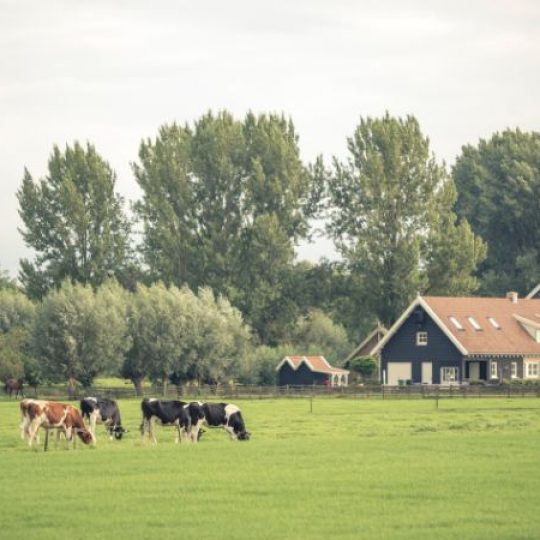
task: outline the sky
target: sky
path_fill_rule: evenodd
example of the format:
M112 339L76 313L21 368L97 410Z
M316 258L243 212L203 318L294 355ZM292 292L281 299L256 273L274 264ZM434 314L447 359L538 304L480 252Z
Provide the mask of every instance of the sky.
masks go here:
M154 138L162 123L193 121L209 110L227 109L240 119L247 111L283 113L292 118L297 130L302 158L308 163L321 153L326 159L346 157L346 141L362 116L416 115L436 157L450 166L464 144L473 144L505 128L540 131L540 3L535 0L373 1L355 0L275 0L264 2L242 0L174 1L57 0L39 1L0 0L0 267L16 277L20 258L33 256L21 238L16 195L26 166L36 180L45 175L52 146L89 140L118 173L117 191L128 201L141 196L130 169L142 138ZM298 247L298 258L336 257L330 241L322 239Z

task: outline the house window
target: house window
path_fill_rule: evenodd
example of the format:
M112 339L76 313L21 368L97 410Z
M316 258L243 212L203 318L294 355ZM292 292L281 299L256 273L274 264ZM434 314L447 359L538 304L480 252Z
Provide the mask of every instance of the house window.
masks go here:
M482 329L478 323L473 317L469 316L467 318L473 328L477 331L482 330Z
M491 361L490 366L490 372L491 378L498 378L498 366L496 361Z
M456 329L460 330L464 330L463 326L461 324L458 319L452 316L450 316L449 319L456 328Z
M489 322L490 322L493 327L500 330L501 328L499 324L496 320L496 319L492 317L488 317Z
M517 378L517 362L512 362L511 365L511 378Z
M458 375L459 371L457 367L442 367L441 370L441 384L449 383L453 383L458 382Z
M527 369L526 374L527 372L527 377L536 378L538 378L540 374L540 362L529 362L531 363L527 363Z
M428 337L427 332L423 331L424 332L417 332L416 335L416 345L420 346L424 346L428 344Z

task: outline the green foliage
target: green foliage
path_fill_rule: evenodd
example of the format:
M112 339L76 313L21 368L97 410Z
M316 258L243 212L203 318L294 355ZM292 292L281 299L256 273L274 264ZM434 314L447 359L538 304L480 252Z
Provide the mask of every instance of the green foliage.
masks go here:
M255 348L251 354L245 357L240 366L238 382L245 384L264 385L275 385L277 381L277 376L276 367L283 358L291 353L291 345L284 345L273 347L262 345Z
M376 372L378 366L377 361L373 357L367 356L352 358L349 363L349 369L362 376L362 378L368 378Z
M483 251L480 240L476 239L477 257L464 268L443 258L461 253L462 249L471 254L470 244L475 240L466 226L460 226L452 212L455 194L451 179L430 153L428 139L424 137L416 118L409 116L405 119L391 117L388 113L380 119L363 118L348 142L350 157L345 164L335 160L335 170L329 181L330 231L338 248L358 282L357 311L367 311L374 314L386 324L392 323L418 292L427 291L431 286L443 295L449 287L455 292L468 293L476 284L469 274L476 268ZM430 279L442 277L441 282L430 283Z
M33 337L33 348L47 378L53 381L77 380L88 387L98 374L112 373L118 370L124 354L130 342L127 334L126 315L126 293L118 284L111 282L104 285L96 294L89 285L73 284L66 280L60 288L49 293L38 309Z
M282 285L287 270L293 259L293 242L307 233L307 219L316 206L317 189L312 189L311 178L318 175L316 166L311 173L300 161L296 134L292 122L275 115L247 115L243 121L235 120L227 111L216 114L208 113L194 123L193 127L175 124L162 126L155 141L147 140L141 143L138 164L133 165L135 175L144 195L135 207L144 227L143 252L152 277L168 284L187 285L194 290L201 286L208 286L231 299L234 305L238 306L264 342L275 342L286 326L295 316L288 305Z
M30 328L33 323L35 315L35 305L22 293L14 289L6 288L0 290L0 333L6 333L17 327Z
M294 327L291 343L298 352L302 354L313 353L324 356L332 365L341 365L344 359L352 348L347 336L345 329L341 325L337 324L325 313L319 310L312 310L308 315L299 319Z
M226 382L232 377L250 345L250 331L244 324L240 313L223 297L215 297L210 289L202 288L197 296L186 287L179 289L174 286L168 287L160 282L149 287L139 286L129 305L128 315L129 333L132 340L122 370L122 375L132 380L137 386L147 377L167 383L169 379L176 385L194 379L206 383Z
M482 268L482 294L501 295L512 289L524 294L539 282L540 270L540 132L525 133L517 129L496 133L488 140L481 139L477 146L467 145L462 148L462 153L457 159L452 171L459 193L456 209L459 215L469 221L474 232L482 236L489 246L487 258Z
M97 286L113 275L120 277L128 262L129 248L129 224L123 213L121 197L115 193L116 174L89 143L85 148L76 142L73 147L67 146L64 153L55 145L48 163L48 175L36 183L26 169L21 186L17 193L20 208L19 213L24 224L22 234L26 245L37 251L34 262L21 261L21 281L28 295L33 298L42 298L52 286L58 286L65 279Z
M17 286L15 280L10 277L9 273L5 270L0 270L0 290L8 289L12 290L16 290Z

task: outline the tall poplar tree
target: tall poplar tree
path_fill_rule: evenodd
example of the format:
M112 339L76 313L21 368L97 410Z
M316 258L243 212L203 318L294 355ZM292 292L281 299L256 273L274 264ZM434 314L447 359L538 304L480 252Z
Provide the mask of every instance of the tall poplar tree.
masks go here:
M66 146L64 153L55 145L48 163L48 174L37 182L26 169L17 195L20 207L18 211L25 226L21 231L26 245L36 251L34 261L21 260L20 279L28 295L34 298L42 298L52 286L58 286L66 277L75 282L97 286L114 274L120 280L128 263L129 245L129 224L122 210L123 199L115 192L116 176L110 166L89 143L84 147L77 142L72 146Z
M307 218L312 205L311 175L300 159L297 136L292 122L281 116L248 114L241 122L226 112L206 114L192 125L164 125L155 140L146 140L141 143L138 162L133 167L136 178L144 194L136 209L144 227L143 251L152 276L168 284L187 285L193 289L206 286L230 297L256 329L263 341L270 342L278 338L281 326L292 320L283 297L281 276L294 258L294 242L307 233Z
M348 139L349 159L344 162L335 161L335 168L329 182L329 229L339 250L348 264L358 283L357 304L362 311L370 311L386 324L391 324L416 294L432 291L437 294L469 294L478 286L472 274L485 254L485 247L481 240L472 234L467 224L459 224L453 211L455 190L444 166L437 163L429 148L429 141L422 133L415 117L395 118L387 114L381 118L362 118L352 137ZM456 258L463 254L466 265L454 264Z

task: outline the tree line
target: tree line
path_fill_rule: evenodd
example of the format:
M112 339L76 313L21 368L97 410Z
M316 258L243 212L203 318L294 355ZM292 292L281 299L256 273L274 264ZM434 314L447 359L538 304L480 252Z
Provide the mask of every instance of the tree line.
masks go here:
M511 289L523 293L540 280L540 134L508 130L464 148L450 169L436 158L415 117L363 117L347 142L348 157L344 160L318 158L312 163L302 162L294 122L280 115L249 113L240 120L225 111L205 114L191 125L174 123L162 126L154 139L143 139L132 169L142 194L129 211L116 189L116 173L90 143L53 147L46 176L37 180L26 169L17 194L24 241L35 253L33 260L22 260L19 278L22 292L39 312L35 320L55 318L42 310L60 295L80 294L80 304L95 302L94 313L104 310L103 323L112 332L115 324L105 322L124 301L128 315L116 317L135 325L138 302L156 300L173 335L187 321L170 319L167 310L177 301L197 313L199 303L207 308L214 326L222 319L210 315L224 301L239 316L250 355L239 350L230 366L217 369L223 377L270 379L270 359L289 346L323 350L333 341L329 356L337 362L345 358L340 351L361 339L378 321L390 325L417 293L443 295L499 295ZM178 359L169 361L160 348L141 349L154 366L143 374L153 378L217 378L208 365L222 365L202 346L181 345L172 338ZM315 235L311 223L321 219L341 256L341 261L300 262L295 259L295 245ZM144 364L134 344L148 330L144 322L153 318L141 305L141 328L131 327L112 365L105 362L112 350L101 355L104 365L93 368L94 373L120 370L130 378L129 367ZM33 323L32 352L44 365L53 335L37 330L39 323ZM175 298L160 304L157 291ZM100 300L107 290L112 304ZM85 355L95 354L84 344ZM5 287L14 286L4 275Z

